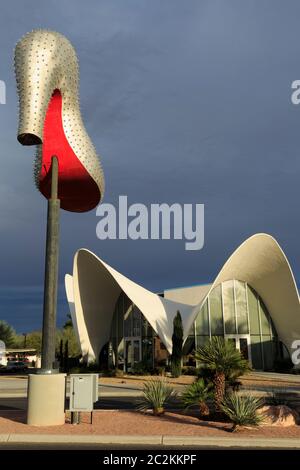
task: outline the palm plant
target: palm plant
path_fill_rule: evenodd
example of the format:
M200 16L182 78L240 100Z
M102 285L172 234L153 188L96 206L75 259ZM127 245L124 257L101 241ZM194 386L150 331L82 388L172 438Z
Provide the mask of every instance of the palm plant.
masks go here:
M161 415L164 411L165 404L168 402L171 397L175 395L174 390L163 377L158 379L152 379L146 382L145 382L143 390L143 397L139 400L137 408L140 411L145 412L149 409L152 409L154 415Z
M240 353L231 342L226 341L221 337L212 337L207 343L197 349L195 356L197 360L204 364L204 366L211 370L213 373L214 395L215 407L219 412L221 403L224 397L226 377L231 376L234 372L239 371L239 373L244 373L249 367L248 361L244 359Z
M182 393L181 400L183 404L186 409L196 405L199 406L200 414L202 416L209 416L209 408L207 404L207 400L211 398L213 394L212 393L211 384L206 384L203 378L201 378L185 388L184 392Z
M235 393L231 393L224 398L221 404L221 409L228 417L232 421L233 425L232 430L233 432L237 430L239 426L257 426L263 421L263 417L257 413L258 408L263 404L262 400L251 395L245 396L241 396L234 392Z

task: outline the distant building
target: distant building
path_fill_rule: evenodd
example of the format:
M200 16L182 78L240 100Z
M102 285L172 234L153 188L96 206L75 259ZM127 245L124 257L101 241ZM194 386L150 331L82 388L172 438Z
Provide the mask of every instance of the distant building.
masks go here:
M2 365L6 365L8 361L20 361L25 362L30 368L30 366L35 367L39 367L40 365L40 358L37 352L37 350L29 348L7 348L6 353L3 359Z

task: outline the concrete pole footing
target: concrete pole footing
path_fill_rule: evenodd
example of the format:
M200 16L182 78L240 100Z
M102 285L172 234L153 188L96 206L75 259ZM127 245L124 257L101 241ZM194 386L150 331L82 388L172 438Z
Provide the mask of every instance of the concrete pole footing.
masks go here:
M28 399L27 422L28 425L37 426L42 426L63 425L65 422L65 382L66 374L38 374L36 375L30 374L28 378Z

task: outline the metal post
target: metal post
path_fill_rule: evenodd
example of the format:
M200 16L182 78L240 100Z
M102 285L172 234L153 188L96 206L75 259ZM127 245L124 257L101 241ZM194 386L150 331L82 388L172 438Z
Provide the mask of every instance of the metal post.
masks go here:
M80 412L74 411L76 412L71 412L71 424L76 425L80 424L81 420L81 417Z
M59 371L54 369L55 353L56 312L57 308L58 263L59 247L59 219L60 201L58 198L58 160L56 156L52 156L51 169L51 196L48 200L47 223L46 253L45 260L44 295L43 318L42 343L42 349L41 368L40 373L54 373Z

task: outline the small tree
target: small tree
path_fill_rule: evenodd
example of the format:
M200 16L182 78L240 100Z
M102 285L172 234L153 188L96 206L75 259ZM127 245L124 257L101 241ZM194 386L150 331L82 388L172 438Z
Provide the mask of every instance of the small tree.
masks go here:
M215 407L218 412L221 408L221 404L225 394L225 388L226 376L229 377L237 370L241 375L250 369L248 361L244 359L240 353L231 342L227 341L222 337L212 337L207 343L197 349L195 356L197 360L201 362L206 367L211 370L213 374L214 394Z
M63 327L63 329L69 328L73 328L73 324L71 315L69 312L67 315L67 319Z
M60 343L62 339L64 345L67 340L68 341L69 357L76 357L80 356L81 353L80 346L73 328L69 326L58 330L57 328L56 335L56 346L57 356L61 355L60 354Z
M16 335L15 331L8 323L3 320L0 320L0 340L4 342L6 347L13 347L15 344L16 339Z
M27 348L31 348L36 350L39 355L41 353L42 345L42 335L41 331L34 331L32 332L27 334L26 340Z
M183 335L183 328L181 315L178 310L173 322L172 348L171 363L171 372L173 377L178 377L181 375L182 359Z

